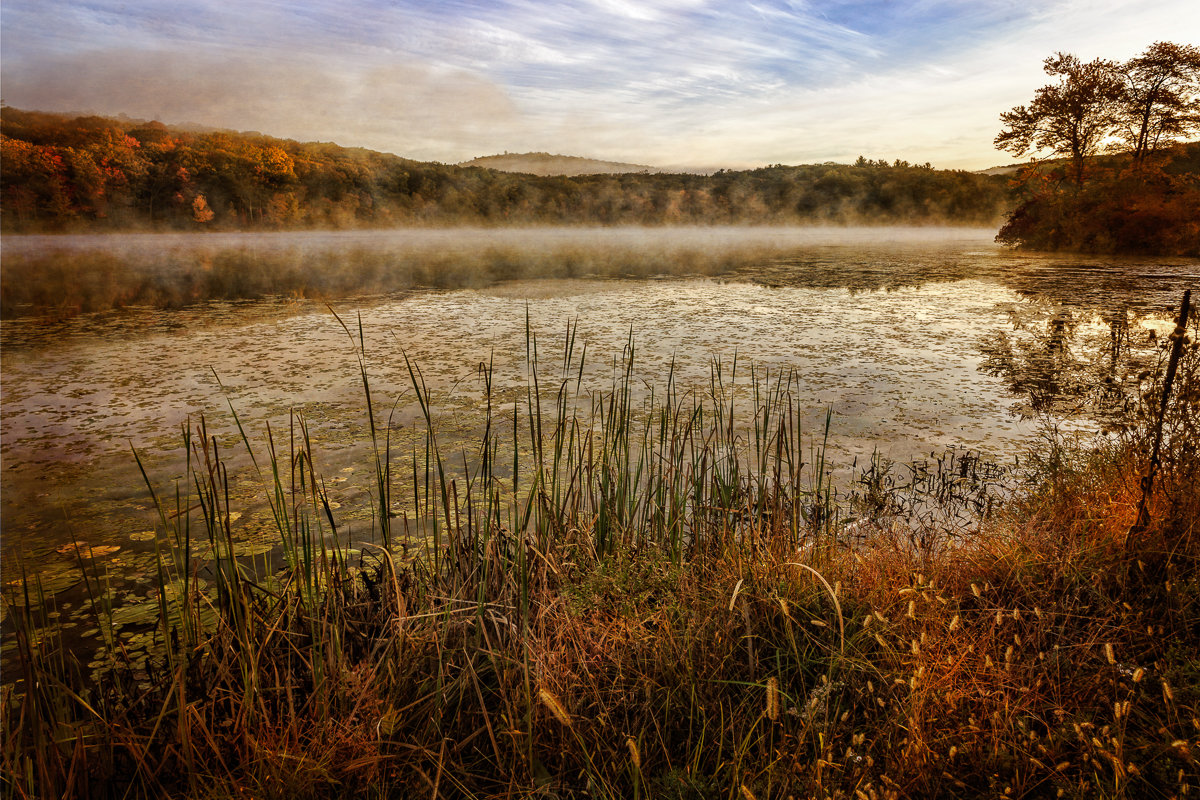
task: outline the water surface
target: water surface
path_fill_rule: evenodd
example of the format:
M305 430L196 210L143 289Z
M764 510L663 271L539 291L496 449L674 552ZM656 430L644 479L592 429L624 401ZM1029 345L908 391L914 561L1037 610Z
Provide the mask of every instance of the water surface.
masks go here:
M1200 284L1196 260L1093 258L1013 253L994 244L991 230L741 229L486 230L256 235L252 234L5 238L2 419L3 584L18 580L15 564L69 566L61 546L77 539L109 548L112 573L145 572L155 519L133 449L163 488L184 476L181 427L197 425L201 413L236 467L247 467L228 408L234 406L255 443L265 440L266 424L286 439L295 410L303 414L343 524L369 526L365 406L355 340L361 327L375 407L393 420L396 451L405 455L418 441L417 412L405 359L419 366L432 392L444 445L464 441L477 431L483 399L480 366L492 364L498 398L510 403L523 398L531 333L545 374L557 375L565 329L576 322L577 351L586 345L583 388L603 391L630 340L636 349L636 375L647 392L673 372L677 384L705 389L716 366L748 403L751 377L790 374L815 441L831 410L830 452L842 466L878 453L898 461L961 446L998 461L1011 461L1036 433L1039 415L1082 427L1094 425L1098 386L1133 388L1130 377L1157 358L1156 341L1184 287ZM258 483L248 469L234 470L231 491L246 510L239 523L248 539L267 525ZM1055 388L1048 401L1025 398L1030 369ZM66 577L52 587L78 588Z

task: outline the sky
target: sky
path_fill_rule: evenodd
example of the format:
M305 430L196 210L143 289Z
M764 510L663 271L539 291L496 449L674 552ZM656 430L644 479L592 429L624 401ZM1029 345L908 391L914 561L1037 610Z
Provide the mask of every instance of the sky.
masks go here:
M1200 4L1192 0L702 0L303 0L5 0L0 7L0 100L16 108L154 119L366 147L420 160L455 163L491 153L541 151L665 167L740 168L779 163L852 162L858 155L959 169L980 169L1014 161L992 147L1000 113L1026 101L1047 81L1041 60L1057 51L1124 60L1159 40L1200 45Z

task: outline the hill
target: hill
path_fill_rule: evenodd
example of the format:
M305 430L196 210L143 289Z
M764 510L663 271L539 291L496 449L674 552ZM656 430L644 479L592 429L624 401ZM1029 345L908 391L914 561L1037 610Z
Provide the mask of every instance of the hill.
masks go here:
M480 167L505 172L545 176L576 176L598 174L622 174L631 173L654 174L667 172L667 170L645 165L599 160L576 156L554 155L543 152L509 153L481 157L458 164L464 167Z
M420 162L385 153L327 143L299 142L252 133L199 130L123 118L80 117L4 108L0 111L1 188L0 221L4 232L157 230L346 228L447 225L561 225L906 224L996 225L1013 203L1007 178L861 159L854 165L827 163L699 174L634 172L569 175L519 174L486 167Z

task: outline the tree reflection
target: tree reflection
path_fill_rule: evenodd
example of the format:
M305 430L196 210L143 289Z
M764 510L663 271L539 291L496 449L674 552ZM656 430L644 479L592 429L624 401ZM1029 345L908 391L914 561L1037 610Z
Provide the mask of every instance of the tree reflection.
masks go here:
M1012 331L998 330L986 336L978 345L983 358L979 371L1003 379L1017 400L1012 410L1024 418L1047 412L1065 416L1089 416L1109 428L1122 425L1142 391L1144 381L1155 373L1160 356L1157 328L1170 324L1165 318L1116 302L1106 307L1078 306L1032 296L1009 310Z

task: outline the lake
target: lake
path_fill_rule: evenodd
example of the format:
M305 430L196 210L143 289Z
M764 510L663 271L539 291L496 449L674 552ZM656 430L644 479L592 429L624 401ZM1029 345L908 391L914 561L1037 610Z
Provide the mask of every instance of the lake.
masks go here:
M824 446L843 483L875 453L898 463L965 448L999 464L1012 463L1046 423L1087 432L1111 426L1156 359L1183 289L1200 285L1200 262L1186 259L1114 258L1017 253L994 245L990 229L630 229L435 230L331 233L7 237L4 241L2 444L3 584L11 590L24 570L42 573L45 590L71 609L82 604L72 541L106 549L100 563L129 599L145 596L153 571L154 510L132 451L137 451L157 489L170 495L186 471L182 428L204 421L229 458L232 502L248 556L270 554L269 511L229 410L235 409L252 444L264 446L267 426L286 442L296 412L303 414L338 522L361 531L371 526L369 438L360 353L380 425L391 419L393 451L408 460L424 441L409 365L418 367L428 387L443 449L451 452L478 433L484 399L480 366L489 364L500 412L525 398L533 342L540 375L559 379L568 327L575 333L574 380L583 394L607 389L632 343L636 384L647 395L670 377L679 386L709 392L715 371L748 409L754 382L786 375L815 447Z

